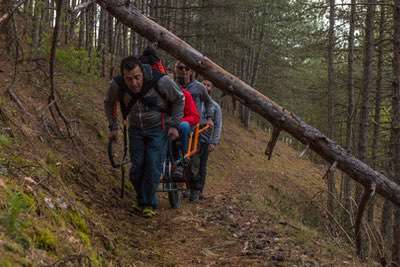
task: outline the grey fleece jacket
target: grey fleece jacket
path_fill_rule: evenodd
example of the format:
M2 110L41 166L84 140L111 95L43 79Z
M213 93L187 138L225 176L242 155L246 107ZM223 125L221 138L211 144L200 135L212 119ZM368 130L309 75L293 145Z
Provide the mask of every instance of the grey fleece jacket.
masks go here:
M212 100L210 96L208 95L207 90L204 86L203 84L196 80L194 80L186 86L187 89L191 94L196 104L197 111L201 114L203 113L205 114L205 118L207 119L212 117ZM204 105L205 110L203 110L203 103Z
M216 101L212 100L212 115L211 117L214 123L214 127L213 128L208 130L201 135L200 142L202 143L215 144L215 145L219 144L221 138L222 126L222 112L220 106ZM204 120L205 115L203 112L202 116L202 120Z
M128 117L129 126L135 128L151 128L161 126L164 119L166 128L173 127L177 128L183 115L184 103L184 97L177 84L166 75L159 79L157 83L159 94L156 89L152 88L141 98L133 105ZM112 80L104 101L104 105L105 113L112 131L118 128L117 119L117 105L120 99L119 94L120 90L118 85L115 80ZM165 114L158 110L157 111L142 103L149 103L164 110L170 110L169 114ZM127 106L131 99L130 94L124 93L123 103Z

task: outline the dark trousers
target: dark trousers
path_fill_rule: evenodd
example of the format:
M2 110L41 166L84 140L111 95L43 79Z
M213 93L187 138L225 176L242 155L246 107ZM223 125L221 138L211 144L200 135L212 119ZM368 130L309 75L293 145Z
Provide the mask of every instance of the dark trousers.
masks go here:
M200 143L200 152L192 159L191 168L192 172L192 176L191 189L196 190L203 192L203 191L205 184L207 172L207 165L209 153L208 148L209 147L208 143Z
M129 128L129 141L131 161L130 178L137 195L138 204L142 206L150 206L154 208L158 207L158 202L156 194L156 191L160 182L160 178L162 171L162 163L165 158L167 143L167 136L165 131L160 127L155 127L149 129Z

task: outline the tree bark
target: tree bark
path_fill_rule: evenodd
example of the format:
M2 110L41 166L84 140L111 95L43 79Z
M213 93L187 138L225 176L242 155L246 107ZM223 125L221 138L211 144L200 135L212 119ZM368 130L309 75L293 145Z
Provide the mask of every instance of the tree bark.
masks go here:
M392 159L393 177L396 183L400 184L400 112L400 0L396 0L394 8L394 25L393 48L393 73L394 77L392 87L393 85L392 98L392 121L391 130L392 150ZM392 261L391 266L400 266L400 207L394 207L393 239L392 248Z
M90 5L89 5L86 10L86 46L85 46L88 52L88 56L89 60L88 69L89 74L92 70L93 49L94 43L95 20L96 8L95 10L96 5L94 3Z
M287 132L304 144L309 144L310 148L330 163L337 162L337 167L358 182L368 187L371 184L376 184L376 191L385 198L389 199L395 204L400 206L400 186L382 174L374 170L365 163L355 157L319 131L306 123L296 115L283 108L264 95L225 70L185 42L153 21L145 17L136 9L129 10L125 7L118 5L118 0L96 0L97 3L107 10L121 22L128 26L134 28L136 32L145 37L152 42L157 41L159 48L163 49L179 60L184 62L193 69L214 83L216 87L224 91L229 94L235 95L239 100L253 111L259 114L266 119L273 125Z
M79 26L78 43L78 48L82 48L84 47L85 39L85 28L86 28L85 24L86 18L85 20L86 10L84 9L82 9L80 14L79 17ZM85 2L85 0L82 0L81 3L81 4Z
M335 0L329 0L330 11L329 12L329 19L328 42L328 55L327 59L328 67L328 137L334 139L335 133L335 108L334 110L335 102L335 95L334 93L336 85L335 84L334 57L335 41ZM337 194L335 184L335 172L329 172L327 179L327 186L328 190L327 201L327 209L330 214L335 215L335 199Z
M33 19L32 24L32 56L35 57L38 55L40 43L40 24L42 11L43 5L43 0L39 0L35 2Z
M371 163L373 168L377 169L379 165L377 155L380 142L381 120L381 105L382 99L381 95L382 87L382 72L384 60L384 41L383 43L384 36L386 17L385 11L385 7L381 5L380 9L379 32L379 42L377 54L377 60L376 85L375 96L374 119L373 132L371 152ZM368 222L373 225L374 211L374 204L373 202L368 211Z
M369 124L370 98L370 90L372 79L372 66L373 62L374 40L374 20L375 8L376 0L368 0L367 13L365 24L364 56L363 71L363 80L362 97L359 127L358 150L357 149L358 154L357 155L360 160L366 161L367 157L368 135Z
M348 59L347 82L347 112L346 133L346 137L345 146L348 151L352 151L353 129L353 125L355 109L354 104L354 76L353 78L354 70L354 40L355 22L356 4L356 0L351 0L351 9L349 26L348 47ZM344 175L343 180L343 197L345 210L343 211L344 223L346 225L351 225L348 210L352 214L354 213L351 209L351 196L352 188L351 179L346 175Z
M374 43L374 20L376 4L376 0L368 0L367 13L365 20L365 33L364 46L363 69L363 87L361 93L361 107L359 123L359 127L357 153L358 158L363 161L367 161L368 156L367 154L369 127L370 98L370 89L372 82L372 69L373 65ZM356 197L355 195L358 204L361 199L362 189L359 185L356 189ZM361 216L361 224L363 223L363 219ZM359 237L362 238L362 230Z

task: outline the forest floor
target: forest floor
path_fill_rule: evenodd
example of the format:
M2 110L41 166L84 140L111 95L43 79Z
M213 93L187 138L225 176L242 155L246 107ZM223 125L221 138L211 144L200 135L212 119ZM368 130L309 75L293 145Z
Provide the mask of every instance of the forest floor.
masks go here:
M324 212L324 168L306 159L299 159L298 151L279 141L270 162L263 153L269 136L265 132L254 127L249 130L242 128L234 116L225 113L222 142L210 156L205 200L195 205L185 200L181 209L169 209L166 194L160 194L161 205L158 216L152 219L146 219L132 212L131 205L134 197L131 186L127 184L127 193L124 199L119 198L119 172L111 169L106 153L106 125L101 105L108 82L93 77L74 74L61 69L56 78L61 105L68 117L80 122L73 124L75 146L70 140L57 133L57 127L47 111L48 83L42 69L46 69L46 64L37 61L36 65L20 65L13 87L31 116L22 113L5 92L7 87L1 85L0 108L0 266L366 266L357 261L351 249L343 242L335 242L326 234ZM13 81L13 66L10 59L3 55L0 65L0 79L7 85Z

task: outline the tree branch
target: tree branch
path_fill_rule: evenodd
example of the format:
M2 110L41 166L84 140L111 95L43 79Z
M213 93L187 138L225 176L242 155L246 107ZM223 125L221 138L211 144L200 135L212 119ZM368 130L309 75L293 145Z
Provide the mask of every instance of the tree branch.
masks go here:
M21 0L17 2L14 6L9 9L9 11L4 14L0 17L0 25L8 20L11 15L15 12L17 8L21 6L23 3L27 1L28 0Z

